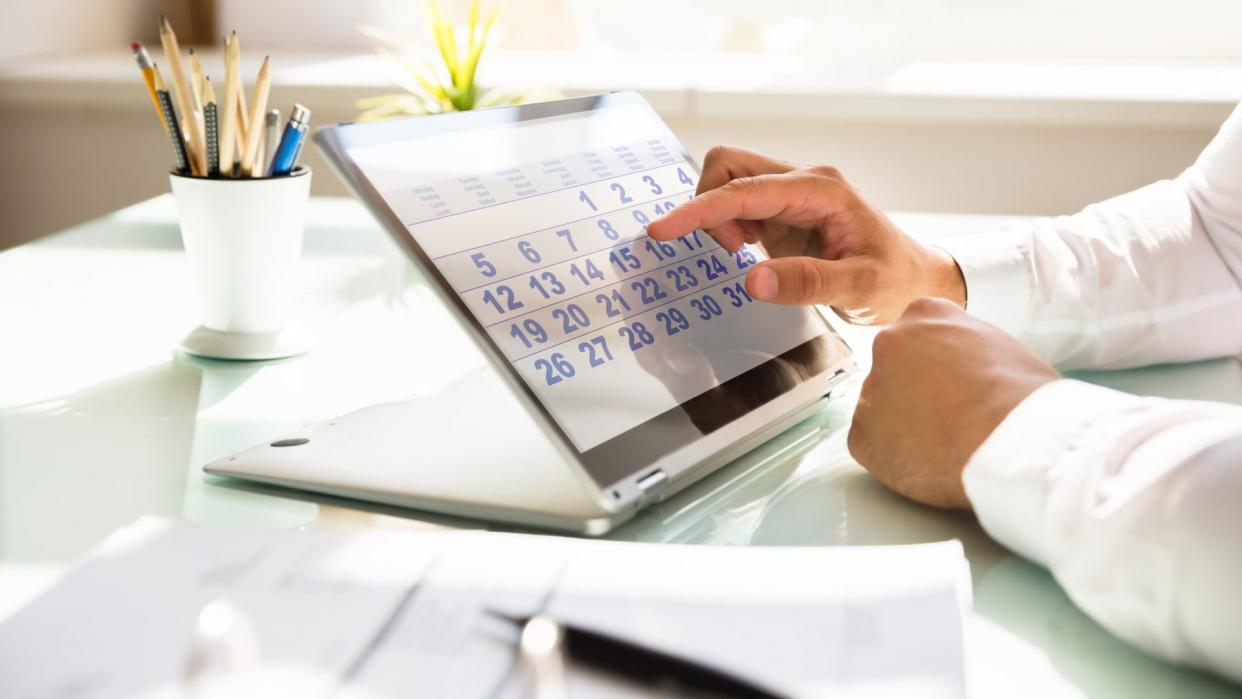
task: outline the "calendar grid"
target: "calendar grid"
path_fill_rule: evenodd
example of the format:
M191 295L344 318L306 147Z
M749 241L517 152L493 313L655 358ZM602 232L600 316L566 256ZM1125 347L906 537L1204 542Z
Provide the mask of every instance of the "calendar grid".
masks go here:
M541 228L448 253L431 258L435 261L475 251L502 243L549 231L561 229L573 224L579 223L640 207L651 203L686 194L693 191L689 189L668 194L655 196L636 205L628 205L605 211L595 212L588 216ZM501 279L494 279L485 284L469 289L457 290L464 293L494 283L511 279L522 274L537 271L543 267L530 270ZM623 242L615 245L599 249L588 254L599 252L624 244ZM629 242L643 236L638 235L625 242ZM562 262L578 258L568 258Z
M504 278L492 279L485 283L477 286L458 290L458 293L463 294L515 279L519 277L532 275L557 265L575 261L593 255L619 248L644 238L646 233L641 233L618 241L606 247L596 249L572 257L559 260L550 264L517 273ZM542 232L550 229L542 229L536 232Z
M634 270L629 276L621 277L613 283L589 289L573 296L562 298L551 303L528 310L519 315L502 318L483 327L489 328L506 323L509 323L541 310L586 296L592 293L599 293L635 278L679 264L684 264L715 252L722 248L711 248L690 257L679 259L646 271ZM679 299L692 294L685 292Z
M619 324L625 323L636 317L665 307L691 296L703 293L711 289L733 281L737 278L736 273L720 281L697 288L693 291L627 315L601 326L594 326L571 337L568 337L554 345L548 345L519 357L512 359L511 363L516 363L534 356L556 348L573 341Z
M744 372L757 358L782 352L791 339L773 329L777 312L754 302L743 286L747 270L763 257L756 251L728 252L701 230L673 241L655 241L647 236L647 224L694 197L698 172L663 138L590 147L574 153L429 181L410 178L410 187L388 188L386 198L428 256L512 369L533 389L580 449L592 446L710 387L711 382ZM745 352L702 346L710 372L670 372L663 363L672 349L702 343L721 332L736 333ZM628 407L604 420L574 407L583 395L601 396Z

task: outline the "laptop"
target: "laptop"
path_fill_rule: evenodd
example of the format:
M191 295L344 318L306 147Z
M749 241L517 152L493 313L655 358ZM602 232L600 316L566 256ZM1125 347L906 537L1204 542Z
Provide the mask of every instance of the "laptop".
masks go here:
M645 508L723 466L805 418L854 367L850 349L815 308L786 307L754 301L745 291L744 276L765 254L753 245L731 255L701 231L668 243L646 237L646 223L694 197L699 168L652 108L635 92L619 92L529 105L319 128L313 140L332 166L424 275L485 358L487 368L435 394L369 407L205 466L209 473L447 514L590 535L601 535Z

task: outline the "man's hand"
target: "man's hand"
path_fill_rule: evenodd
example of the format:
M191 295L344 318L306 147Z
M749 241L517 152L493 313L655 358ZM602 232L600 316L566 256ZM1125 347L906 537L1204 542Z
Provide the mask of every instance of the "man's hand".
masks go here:
M827 304L848 321L859 323L887 323L898 317L910 301L920 296L938 296L965 305L965 286L956 264L947 253L918 243L904 234L884 214L865 200L833 167L802 168L743 149L716 146L706 156L696 198L649 224L647 233L656 240L671 240L702 228L731 253L747 242L761 244L772 259L758 264L747 274L746 289L753 298L778 304Z
M1039 387L1059 378L1058 373L1024 345L997 328L969 316L953 304L943 300L922 298L914 300L899 320L876 336L873 347L873 368L863 385L848 440L850 453L882 483L912 500L939 507L969 508L960 475L971 456L1014 407Z

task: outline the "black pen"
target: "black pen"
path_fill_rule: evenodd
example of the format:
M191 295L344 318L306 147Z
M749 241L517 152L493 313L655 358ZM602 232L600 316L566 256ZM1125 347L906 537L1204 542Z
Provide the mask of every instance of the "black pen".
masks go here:
M566 656L575 661L647 686L667 688L671 685L719 697L748 697L758 699L784 699L784 696L737 675L681 656L664 652L602 632L563 623L545 614L529 617L516 616L488 610L489 615L508 621L524 629L533 623L555 625L559 630L560 642Z

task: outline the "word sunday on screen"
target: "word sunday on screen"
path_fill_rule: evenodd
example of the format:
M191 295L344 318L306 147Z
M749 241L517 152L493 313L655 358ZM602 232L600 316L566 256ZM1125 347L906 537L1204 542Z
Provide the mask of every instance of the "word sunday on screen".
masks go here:
M661 139L647 139L421 184L385 195L446 280L579 449L586 450L732 377L719 372L669 371L679 348L692 348L704 340L709 325L731 323L745 327L743 315L753 304L741 280L760 252L748 247L731 255L700 231L671 242L654 241L644 234L647 223L694 196L698 173ZM765 355L727 372L733 376L766 359Z

